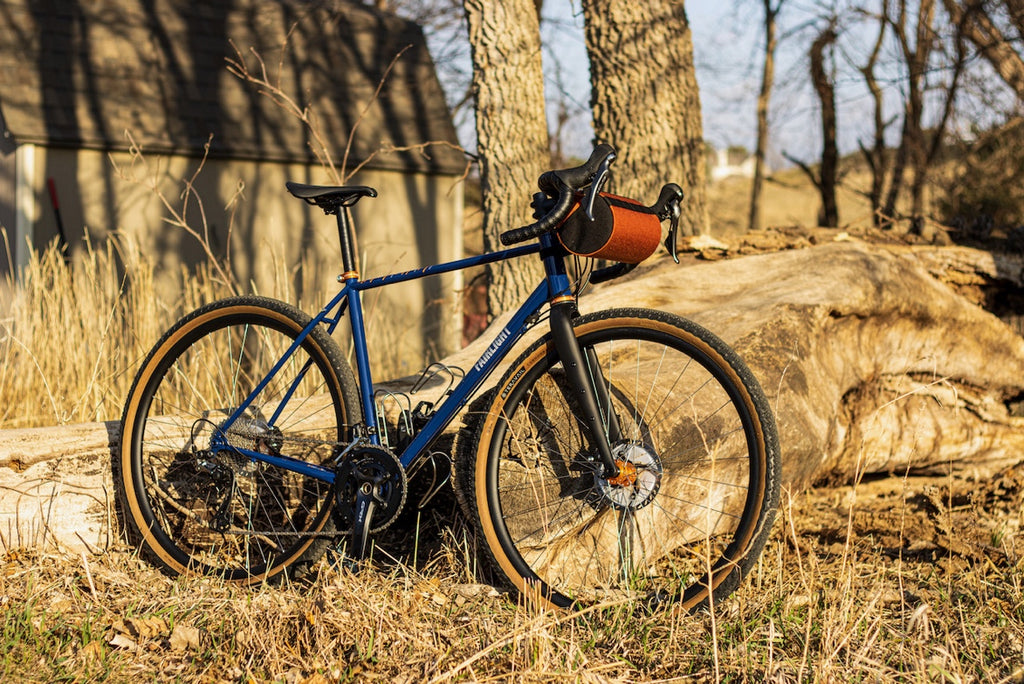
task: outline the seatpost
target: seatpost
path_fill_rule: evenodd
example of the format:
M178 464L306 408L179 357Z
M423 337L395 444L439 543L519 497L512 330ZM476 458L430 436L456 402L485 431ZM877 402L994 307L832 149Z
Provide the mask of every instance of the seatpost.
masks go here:
M356 242L353 230L354 226L348 206L338 206L334 212L336 216L342 259L343 270L347 273L356 273L358 270L358 262L355 247Z

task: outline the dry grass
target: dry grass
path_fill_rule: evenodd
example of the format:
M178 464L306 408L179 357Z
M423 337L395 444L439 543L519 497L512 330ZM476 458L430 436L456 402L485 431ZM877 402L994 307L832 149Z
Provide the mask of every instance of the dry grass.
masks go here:
M1024 466L989 481L890 479L787 495L772 538L754 574L713 613L637 615L628 605L600 606L581 613L537 611L491 589L475 566L473 544L450 496L440 497L418 526L413 518L387 535L373 568L355 576L324 562L310 580L300 584L242 589L206 578L168 579L120 545L98 554L77 554L0 535L1 681L186 681L190 682L481 681L838 681L1007 682L1024 680L1024 551L1019 533L1024 513ZM137 362L168 324L184 311L226 293L211 276L189 279L185 296L171 304L160 303L152 289L152 267L138 260L125 277L119 254L110 246L90 251L69 269L56 250L37 255L0 320L0 428L117 418Z
M762 223L764 228L782 228L796 226L817 226L820 203L818 192L804 173L796 167L773 172L767 180L762 201ZM717 237L726 238L745 233L748 227L750 194L752 185L751 179L730 176L709 187L709 221L711 233ZM870 187L870 174L860 159L847 159L842 180L837 189L837 201L839 210L840 230L872 226L872 211L866 193ZM932 185L928 187L929 197L936 197L942 192L938 186Z
M0 429L67 424L118 419L135 370L152 345L177 317L199 305L227 295L231 289L204 269L181 279L181 294L170 301L155 292L152 263L136 252L130 259L124 254L126 245L111 239L101 249L89 245L69 262L56 244L31 256L19 282L8 281L5 288L12 294L0 318Z
M164 331L186 312L235 293L239 285L224 281L223 270L204 266L179 272L176 292L159 291L154 282L154 264L135 246L112 237L102 248L89 245L68 261L55 243L42 252L33 252L20 279L0 282L0 391L0 429L49 426L118 419L137 368ZM305 263L293 268L271 255L275 276L261 294L294 303L308 311L316 312L337 290L326 289L316 269ZM403 330L388 329L376 310L382 307L373 296L366 301L367 320L375 339L384 341L374 359L375 377L395 377L395 369L409 365L399 343ZM296 287L296 273L305 281Z
M1022 560L1013 534L977 554L914 551L917 535L891 529L893 539L880 540L860 518L880 493L868 486L843 490L814 490L786 501L779 524L755 574L714 613L637 615L626 605L601 606L582 612L538 612L477 582L462 525L438 522L455 508L447 500L425 517L432 520L419 533L411 522L404 532L421 541L416 562L407 536L391 535L409 555L377 553L377 566L356 576L324 562L313 579L297 585L240 589L206 578L167 579L122 548L92 557L7 549L0 567L0 591L4 608L0 677L3 681L376 681L823 681L1007 682L1024 677L1024 592L1021 585ZM904 512L909 528L919 483L906 481L875 510Z

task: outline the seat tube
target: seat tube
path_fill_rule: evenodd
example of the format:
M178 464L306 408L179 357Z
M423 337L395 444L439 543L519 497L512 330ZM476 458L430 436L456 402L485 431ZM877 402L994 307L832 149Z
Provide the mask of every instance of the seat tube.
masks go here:
M550 325L557 352L569 380L570 390L576 393L573 398L583 414L579 416L590 431L593 444L603 465L602 475L607 479L617 477L619 470L614 459L604 421L602 421L595 382L602 383L601 379L591 378L586 360L575 335L572 322L576 314L576 302L565 270L564 255L550 233L541 237L543 259L551 296L550 303Z
M369 441L376 445L380 444L374 407L372 378L370 369L360 291L355 287L359 280L354 223L348 206L339 206L333 212L336 217L343 272L338 278L348 286L347 301L360 395L363 412L363 419Z
M359 385L360 397L363 408L363 417L370 442L376 445L381 444L376 423L376 414L374 409L373 388L365 331L360 291L352 287L348 293L348 304L350 324L352 329L352 337ZM352 274L352 280L355 281L355 274Z

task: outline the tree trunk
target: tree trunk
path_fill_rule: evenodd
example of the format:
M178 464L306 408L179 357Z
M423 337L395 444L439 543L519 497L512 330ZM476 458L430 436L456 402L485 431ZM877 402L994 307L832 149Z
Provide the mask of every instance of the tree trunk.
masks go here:
M596 140L613 145L620 155L613 168L611 189L617 193L651 203L665 182L678 182L688 196L682 207L680 232L686 234L704 233L707 223L706 188L706 164L699 96L694 67L692 38L683 3L669 0L585 0L583 4L586 42L591 68L593 118Z
M910 147L908 158L913 174L911 185L911 231L916 234L921 234L924 220L924 185L928 152L923 125L924 93L927 69L932 42L932 23L935 12L935 0L921 0L918 9L914 50L906 52L909 74L909 84L908 93L911 117L908 128L910 135Z
M896 205L905 170L908 165L913 175L911 183L911 231L919 234L923 230L924 218L924 180L929 158L929 147L922 124L927 71L935 34L932 26L935 15L935 0L920 0L918 7L908 7L908 0L900 0L893 27L907 70L907 78L905 86L904 122L885 211L888 217L896 217ZM912 15L916 20L912 42L908 26L908 19Z
M907 148L905 143L908 134L906 130L908 114L905 110L899 146L896 148L890 183L883 209L883 228L893 228L897 218L897 204L902 188L906 166Z
M860 71L872 96L874 111L873 116L874 130L872 146L869 148L860 142L861 149L871 171L871 185L868 196L872 212L872 219L874 227L879 227L883 224L882 213L882 199L885 180L888 167L888 157L886 153L885 132L887 125L884 118L884 105L883 92L875 74L875 70L883 45L888 23L887 0L882 0L876 40L868 61Z
M748 230L753 231L762 228L761 202L765 171L765 159L769 133L768 126L768 113L774 77L774 56L777 42L776 35L776 17L784 0L779 0L778 5L773 7L771 0L764 0L765 21L764 25L765 35L765 47L761 86L757 101L757 137L754 155L755 163L748 226Z
M961 2L954 0L943 0L944 7L949 15L952 24L957 27L959 33L977 47L981 55L994 69L1000 77L1015 93L1018 99L1024 100L1024 59L1014 47L1013 37L1007 38L987 13L984 4L975 1ZM1010 19L1019 33L1024 29L1024 4L1019 0L1005 0L1005 5Z
M813 43L810 52L810 67L812 83L821 104L821 115L823 144L818 187L822 203L819 224L828 227L838 227L838 208L836 196L837 175L839 158L836 137L837 122L834 85L825 68L824 59L824 50L836 41L837 35L834 25L830 24Z
M549 140L546 120L540 48L539 20L534 0L510 0L499 2L488 0L465 0L465 7L472 53L477 130L483 201L484 250L491 251L500 248L499 236L501 232L527 224L532 220L529 203L539 176L549 165ZM542 275L540 262L535 258L498 263L489 268L488 312L493 316L515 305L531 291Z

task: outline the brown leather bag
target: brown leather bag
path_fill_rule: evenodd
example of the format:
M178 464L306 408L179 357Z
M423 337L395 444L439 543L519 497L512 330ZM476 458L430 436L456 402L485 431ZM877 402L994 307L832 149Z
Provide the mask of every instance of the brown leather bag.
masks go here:
M661 223L654 211L635 200L601 192L595 197L593 208L594 221L590 221L582 209L578 200L558 230L559 240L569 252L582 256L634 264L641 262L653 254L659 244L661 236Z

